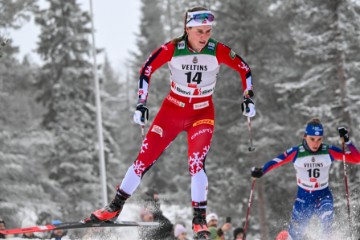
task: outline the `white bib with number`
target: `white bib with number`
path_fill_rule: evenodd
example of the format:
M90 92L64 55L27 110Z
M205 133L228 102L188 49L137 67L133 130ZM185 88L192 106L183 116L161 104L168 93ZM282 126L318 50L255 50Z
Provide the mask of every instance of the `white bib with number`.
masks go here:
M211 39L210 39L207 46L199 53L190 51L186 45L185 41L180 41L177 45L172 58L168 63L171 74L170 77L172 91L181 96L194 97L200 97L209 96L213 94L220 66L216 57L216 41Z
M324 189L324 188L328 187L329 172L331 167L332 161L327 151L328 150L322 151L318 154L312 154L308 152L302 147L299 147L299 153L298 158L294 161L294 166L296 170L297 184L302 188L311 191Z

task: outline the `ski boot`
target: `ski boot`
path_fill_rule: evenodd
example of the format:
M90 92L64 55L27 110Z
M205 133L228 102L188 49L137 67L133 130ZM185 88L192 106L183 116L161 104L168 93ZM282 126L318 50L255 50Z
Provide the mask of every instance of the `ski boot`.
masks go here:
M207 226L206 219L206 209L204 208L194 208L194 215L192 223L192 228L194 232L194 239L203 240L211 239L210 238L210 233Z
M91 216L87 218L82 221L84 223L93 222L91 223L111 222L116 220L120 213L125 203L125 202L130 196L119 188L118 188L115 196L111 203L104 207L91 213Z

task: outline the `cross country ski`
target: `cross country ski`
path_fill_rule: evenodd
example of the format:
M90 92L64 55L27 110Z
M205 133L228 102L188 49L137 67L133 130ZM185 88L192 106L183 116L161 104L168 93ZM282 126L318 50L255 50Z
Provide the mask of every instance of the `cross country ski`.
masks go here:
M66 229L92 228L93 227L128 227L132 226L137 227L141 226L142 227L155 227L159 226L159 222L148 222L126 221L117 221L113 222L107 221L108 222L95 223L89 222L85 223L81 222L66 222L57 224L53 224L23 228L8 229L4 230L0 230L0 234L19 234L35 232L44 232L53 230Z

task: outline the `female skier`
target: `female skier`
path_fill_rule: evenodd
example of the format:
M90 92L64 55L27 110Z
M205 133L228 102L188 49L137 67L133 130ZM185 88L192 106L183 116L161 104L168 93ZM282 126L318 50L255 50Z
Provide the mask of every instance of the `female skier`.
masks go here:
M109 205L92 213L85 221L101 222L117 218L121 211L126 200L132 195L139 185L142 178L164 150L176 137L181 131L186 131L188 136L188 164L191 177L191 194L194 217L192 223L193 231L198 238L207 239L209 234L206 222L206 214L208 179L204 167L207 154L209 150L214 129L214 108L212 99L220 64L225 64L238 72L242 81L243 92L239 94L243 101L241 105L243 114L248 117L252 117L256 115L255 105L251 98L254 94L252 90L252 77L250 69L247 63L231 49L222 43L211 38L214 19L213 13L205 8L197 7L187 11L185 15L183 36L166 43L154 51L142 66L138 84L138 101L134 117L135 123L143 126L147 121L149 113L146 105L151 76L163 64L168 63L170 71L170 92L165 99L144 140L137 158L127 172L116 192L115 197Z
M307 124L302 144L291 148L268 162L261 168L252 168L251 173L252 177L259 178L270 171L287 163L292 162L296 171L296 175L298 188L297 197L293 207L292 217L289 228L289 234L292 240L298 240L303 239L304 231L312 216L317 216L320 220L323 234L328 238L331 236L331 228L333 221L334 210L333 203L333 198L329 186L329 171L333 160L343 160L343 151L337 147L323 143L323 127L319 119L313 118ZM342 127L338 128L340 137L342 138L350 151L346 153L346 162L354 164L360 163L360 154L356 147L350 142L347 128Z

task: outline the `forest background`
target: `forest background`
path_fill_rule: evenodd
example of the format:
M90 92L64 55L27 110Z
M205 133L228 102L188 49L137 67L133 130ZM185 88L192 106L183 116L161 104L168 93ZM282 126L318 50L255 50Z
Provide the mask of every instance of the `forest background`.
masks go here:
M291 1L279 0L217 0L199 1L141 0L141 18L136 43L138 50L131 53L125 73L118 73L106 56L106 47L97 50L105 57L100 60L98 68L100 78L108 193L111 200L115 188L138 153L141 142L140 128L131 121L136 102L137 79L140 67L152 52L162 44L182 34L184 11L199 4L214 11L217 21L213 34L214 38L228 45L248 63L252 70L257 114L252 123L256 152L247 152L249 138L246 119L242 116L240 108L242 91L239 77L232 69L221 67L214 97L216 112L216 126L211 150L206 160L206 169L209 179L208 209L217 213L223 218L231 215L234 227L243 225L251 185L250 168L260 166L287 149L300 143L306 121L313 117L320 117L325 127L325 142L340 146L337 127L343 125L350 128L352 141L360 147L360 83L359 79L360 61L360 0ZM39 8L37 0L0 0L0 33L17 28L33 17L40 30L36 51L42 63L34 63L27 56L18 61L19 48L11 42L11 36L0 36L9 40L5 46L1 46L0 71L0 216L6 219L9 227L17 227L25 217L38 216L33 219L38 225L52 219L74 220L82 218L101 206L95 102L91 52L91 20L89 12L82 10L76 0L47 0L48 8ZM185 215L171 211L171 221L185 221L190 228L190 177L188 173L186 135L182 132L145 176L139 189L129 201L140 206L143 193L152 188L158 189L165 210L175 206L189 210ZM257 182L251 214L249 236L270 239L287 226L296 192L295 170L288 164L268 174ZM345 188L342 162L335 162L331 170L330 185L333 191L338 227L347 225ZM152 120L169 90L168 71L165 66L153 74L148 103ZM360 168L355 165L348 165L352 220L359 237L360 207Z

